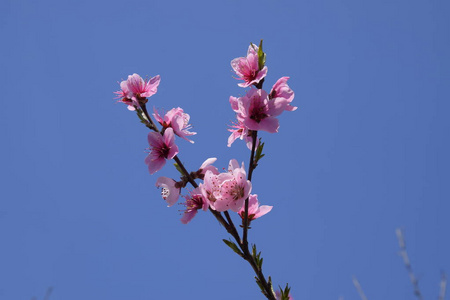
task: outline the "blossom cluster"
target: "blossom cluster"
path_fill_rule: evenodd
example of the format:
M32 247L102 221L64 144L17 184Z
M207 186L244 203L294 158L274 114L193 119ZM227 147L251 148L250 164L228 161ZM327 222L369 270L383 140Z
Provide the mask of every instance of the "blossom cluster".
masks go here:
M250 195L252 187L251 183L247 178L244 163L240 166L235 159L231 159L227 171L220 173L217 168L212 165L217 158L208 158L200 167L192 176L204 180L199 186L184 196L185 200L183 203L185 208L181 221L186 224L196 215L197 211L211 209L220 212L231 210L243 216L243 208L245 199L250 198L249 214L251 221L271 211L272 206L259 206L256 195ZM189 130L193 127L189 124L190 116L184 112L181 107L170 109L164 116L154 109L153 117L163 128L161 132L148 132L149 153L145 159L150 174L154 174L164 166L167 160L173 159L179 153L179 149L175 142L176 135L192 143L187 137L197 134ZM118 100L126 104L131 111L141 107L140 102L156 93L156 89L161 77L156 76L147 81L137 74L129 75L127 80L120 83L121 91L114 92L122 99ZM162 189L161 194L170 207L177 202L181 193L181 188L185 186L187 182L182 180L178 182L168 177L159 177L156 182L156 186Z
M260 206L256 195L250 194L252 189L252 184L246 177L246 173L243 162L240 167L237 160L233 159L229 161L228 169L224 172L219 172L217 168L212 165L216 160L216 158L208 158L194 174L198 178L203 178L203 182L186 196L184 196L185 202L181 203L186 207L181 220L185 225L197 214L198 210L202 210L206 211L208 208L220 212L231 210L237 213L243 218L244 216L244 203L245 199L249 198L249 208L248 213L250 221L260 217L268 213L273 207L265 205ZM181 187L185 184L181 181L177 182L173 179L165 177L159 177L155 185L162 189L161 195L167 203L169 207L173 205L178 201L181 191Z
M230 96L229 100L232 109L236 114L237 121L233 124L229 130L231 134L228 140L228 147L238 138L245 141L250 149L252 144L251 136L253 131L258 131L260 130L272 133L278 132L279 126L279 122L277 118L283 111L293 111L298 108L290 105L294 97L294 93L287 84L288 77L282 77L275 83L269 93L261 88L263 81L267 74L267 66L264 67L265 55L260 48L255 45L251 44L248 49L247 56L237 58L232 60L231 65L240 80L245 82L237 84L242 87L251 87L244 96L240 97Z
M245 141L251 150L253 142L251 133L262 130L271 133L278 133L279 125L278 116L284 111L293 111L298 108L290 105L295 95L287 83L289 77L280 77L268 93L261 88L269 69L265 65L265 54L262 50L262 45L258 46L251 44L248 49L246 57L239 57L232 60L231 65L238 79L244 81L237 85L244 88L250 87L243 96L239 97L230 96L229 101L232 109L236 115L236 120L229 130L231 134L228 140L228 147L238 138ZM239 214L243 220L245 216L245 200L248 199L248 220L251 221L266 214L271 210L272 206L260 205L256 194L251 194L252 184L247 178L247 174L243 162L240 167L235 159L230 160L228 168L225 172L219 172L217 168L212 165L217 158L210 158L205 161L196 172L190 174L193 180L198 179L203 181L188 194L183 196L185 209L181 221L186 224L195 216L198 210L205 210L209 209L221 212L230 210ZM162 127L161 131L157 131L148 133L149 153L145 159L150 174L154 174L164 166L167 160L175 159L180 150L175 142L175 135L193 143L188 137L197 134L191 131L190 117L181 107L170 109L165 115L154 109L153 117ZM148 98L156 93L160 82L160 75L145 80L137 74L133 74L120 83L120 90L115 92L119 100L127 105L129 110L139 110L145 107ZM157 178L156 186L162 189L161 195L170 207L174 205L180 197L182 190L190 179L183 175L179 181L166 177ZM144 117L151 123L150 117L147 113Z
M297 107L290 105L294 98L294 93L287 83L289 77L280 77L268 92L262 88L269 70L265 65L266 55L262 50L262 41L259 46L250 43L246 56L233 59L231 65L238 79L244 81L237 84L243 88L249 88L242 97L230 96L229 101L232 111L236 114L236 119L228 130L231 134L228 139L228 148L237 139L244 140L251 152L248 174L242 161L240 165L236 159L229 160L228 167L221 172L213 165L217 158L208 158L196 171L188 172L178 157L179 149L176 143L177 136L193 144L195 142L189 138L197 133L191 131L190 116L180 107L173 108L164 113L154 108L151 117L148 112L146 106L148 98L156 94L160 81L159 75L145 80L137 74L129 75L127 79L120 82L120 90L115 92L118 101L126 104L129 110L136 112L140 120L152 131L147 136L149 147L145 162L151 175L163 168L168 160L175 160L177 168L181 175L179 180L160 176L156 181L156 186L161 189L161 195L169 207L183 199L180 204L184 205L181 221L185 225L195 217L199 210L211 210L219 221L227 226L227 231L233 235L243 252L232 241L225 243L248 261L252 261L261 268L262 260L256 252L255 244L251 258L248 248L247 231L252 221L270 212L273 206L260 205L257 194L252 193L253 189L251 175L262 155L263 145L257 138L258 130L276 134L280 127L278 117L285 111L295 111ZM278 300L292 299L288 287L283 291L277 291L274 295L269 283L265 288L265 295L270 295ZM239 237L227 211L235 212L242 220L243 240ZM181 194L189 182L194 188ZM264 276L259 272L257 282ZM228 218L224 221L221 212ZM161 129L156 126L159 122Z

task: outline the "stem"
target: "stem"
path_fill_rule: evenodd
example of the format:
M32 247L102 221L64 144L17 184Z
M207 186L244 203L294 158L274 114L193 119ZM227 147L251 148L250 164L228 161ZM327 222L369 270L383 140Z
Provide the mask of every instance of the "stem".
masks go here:
M252 134L252 147L249 166L248 175L248 180L251 181L254 168L254 158L256 145L257 135L257 131L253 131ZM248 233L248 224L249 222L248 217L248 213L249 199L248 197L245 201L245 207L243 225L243 243L248 249L248 239L247 241Z
M148 127L156 132L162 133L158 130L158 129L156 125L153 122L149 115L146 107L145 104L140 106L142 107L141 108L144 113L144 114L149 122L149 126Z
M246 251L244 252L245 258L250 264L251 265L261 284L264 288L265 289L265 293L264 293L267 298L271 300L276 300L276 299L272 291L272 289L268 284L262 271L262 269L257 266L252 255L249 252L248 245L245 249Z

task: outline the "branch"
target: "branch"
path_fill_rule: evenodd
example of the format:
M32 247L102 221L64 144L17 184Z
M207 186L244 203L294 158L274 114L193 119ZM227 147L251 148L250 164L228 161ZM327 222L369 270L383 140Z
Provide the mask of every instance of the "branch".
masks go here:
M406 248L406 246L402 230L400 228L396 228L396 233L399 243L400 250L400 254L402 257L409 276L409 277L414 289L414 294L419 300L423 300L423 297L418 285L418 281L415 276L413 272ZM442 285L442 280L441 283ZM444 290L445 292L445 287Z
M364 293L362 288L359 282L355 276L354 275L352 280L355 287L361 299L362 300L367 300L367 298Z
M438 300L444 300L446 292L446 288L447 282L446 274L443 272L442 271L440 285L440 290Z
M252 134L252 146L249 165L248 176L247 180L251 181L254 168L255 168L254 163L254 159L256 146L257 136L257 131L253 131ZM248 213L249 199L248 197L245 201L245 207L243 223L243 243L248 249L248 240L247 240L249 220L248 219Z
M266 280L262 272L262 267L257 264L248 247L247 235L248 227L248 197L245 201L245 213L243 235L243 239L241 240L240 236L228 212L224 213L227 219L226 221L221 213L209 208L209 211L215 216L219 223L223 225L227 231L236 241L242 251L244 260L248 261L257 276L257 283L261 285L263 294L270 300L276 300L272 287ZM253 131L252 136L253 145L252 146L249 169L248 178L251 181L253 171L255 167L254 160L257 136L257 131ZM188 180L189 183L196 189L198 186L194 179L184 166L178 156L175 156L174 159ZM146 108L145 104L140 106L149 123L145 125L150 129L162 134L150 117Z

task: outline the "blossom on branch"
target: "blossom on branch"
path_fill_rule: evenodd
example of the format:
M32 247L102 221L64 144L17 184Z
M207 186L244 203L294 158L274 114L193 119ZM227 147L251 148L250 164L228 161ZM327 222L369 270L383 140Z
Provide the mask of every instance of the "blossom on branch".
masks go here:
M160 75L153 77L146 81L138 74L134 73L133 75L129 75L127 80L120 83L121 90L114 92L120 100L117 101L124 103L128 105L128 109L134 111L136 107L140 107L140 103L146 103L148 98L156 93L160 82Z
M198 210L201 209L205 211L207 210L209 206L207 202L203 197L203 196L199 188L197 188L192 191L186 196L184 196L186 200L183 204L184 204L186 208L184 211L182 219L181 217L181 222L184 224L188 224L197 213Z
M176 203L178 200L180 193L181 188L176 186L176 181L170 178L164 177L159 177L156 182L156 186L162 188L161 194L163 199L168 203L168 207L169 207Z
M182 108L178 107L179 108L174 108L170 110L166 113L164 117L159 114L155 108L153 115L158 122L165 128L169 127L173 128L175 134L184 139L192 143L194 143L193 141L188 139L187 136L195 135L197 132L190 132L191 127L193 127L189 123L190 118L189 114L185 113Z
M268 213L272 210L273 206L269 206L265 205L260 206L260 204L258 201L257 194L253 194L249 196L248 216L248 220L251 221L260 217ZM245 204L239 211L238 213L241 217L243 220L245 217Z
M252 142L252 130L248 130L248 129L243 123L243 122L238 120L238 121L228 127L232 127L227 130L231 132L231 135L229 136L227 146L231 147L232 143L238 138L245 141L248 148L248 149L252 149L253 140ZM259 142L257 139L256 143L256 147L258 146Z
M273 99L278 98L283 99L285 100L280 101L281 105L282 106L284 110L290 111L294 111L298 108L290 105L290 104L294 98L294 93L290 88L287 83L288 78L290 77L282 77L273 85L272 89L269 94L269 99Z
M251 191L252 185L250 181L246 179L246 174L244 166L239 167L236 160L230 160L230 166L227 172L216 175L212 172L208 170L205 174L204 181L200 186L201 192L209 204L212 209L221 212L231 209L237 213L243 205L245 200L249 195Z
M252 44L248 47L247 57L242 57L236 58L231 61L231 65L235 73L240 77L236 78L239 79L244 80L244 83L239 83L238 86L243 87L247 87L254 84L258 84L267 74L267 66L264 66L260 71L259 64L258 51L258 47Z
M279 115L275 109L276 108L275 101L270 101L268 95L263 89L251 89L243 97L232 99L230 96L230 102L235 108L236 104L231 103L235 101L237 102L237 109L233 109L237 114L238 121L242 122L245 127L250 130L261 130L273 133L277 132L279 127L279 121L275 116Z
M148 135L148 142L151 147L150 149L151 151L146 158L145 161L148 167L150 174L153 174L162 168L165 164L167 159L171 159L175 157L178 153L178 148L174 141L175 141L175 137L172 128L167 128L162 136L159 132L150 132Z
M133 97L138 98L136 99L143 98L147 98L153 95L157 92L157 88L160 82L160 76L158 75L149 79L145 81L142 77L135 73L133 75L129 75L127 81L128 88Z
M249 139L252 130L256 131L261 130L271 133L278 132L279 124L277 117L284 111L292 111L298 108L290 105L294 97L294 93L289 87L286 82L289 77L283 77L277 81L269 95L263 89L250 89L245 96L237 98L231 95L229 100L232 110L236 112L237 120L237 124L230 126L235 129L229 129L232 133L228 140L228 146L238 138L246 140L248 146L249 140L251 146L251 139Z
M129 91L127 81L121 81L120 86L121 90L114 92L117 96L116 95L116 99L120 99L117 101L120 102L127 104L130 111L134 111L136 106L137 108L139 105L138 101L134 99L132 99L132 97Z

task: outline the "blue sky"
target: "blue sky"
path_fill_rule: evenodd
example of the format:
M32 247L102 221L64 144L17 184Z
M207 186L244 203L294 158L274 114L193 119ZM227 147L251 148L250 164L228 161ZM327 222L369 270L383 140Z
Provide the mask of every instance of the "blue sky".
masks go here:
M402 226L405 232L408 251L423 294L428 299L437 297L441 269L450 274L449 134L450 88L450 4L445 1L330 1L114 1L3 1L0 5L2 108L0 112L1 135L0 204L0 299L42 299L48 286L55 287L50 300L95 299L262 299L249 266L220 241L228 236L208 212L200 214L187 226L180 223L179 207L166 208L154 184L158 176L176 177L176 171L168 166L152 177L144 164L147 130L125 106L112 100L119 81L136 72L144 76L161 75L161 86L149 104L166 110L180 106L190 115L196 134L193 145L179 139L180 157L188 169L194 170L208 157L218 157L217 168L225 167L231 157L248 163L249 152L241 141L228 148L226 127L234 117L227 98L243 95L231 71L230 60L245 55L249 43L264 39L268 70L265 87L269 88L280 76L291 76L289 83L296 95L293 103L300 109L282 114L279 134L262 133L266 154L254 174L253 189L262 203L275 206L271 213L252 224L250 239L263 252L265 273L279 286L289 282L295 299L359 299L351 278L356 275L369 299L412 299L412 288L398 252L395 229Z

